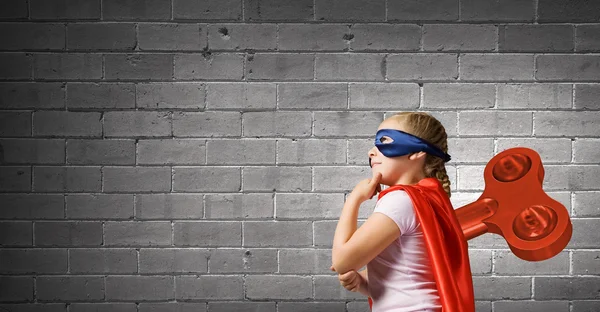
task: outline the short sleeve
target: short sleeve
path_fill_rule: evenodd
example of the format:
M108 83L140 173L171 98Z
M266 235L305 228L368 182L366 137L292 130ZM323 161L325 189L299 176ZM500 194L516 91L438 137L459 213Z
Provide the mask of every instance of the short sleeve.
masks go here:
M382 213L392 219L397 225L401 232L401 235L411 235L416 229L418 224L414 210L414 207L410 197L404 190L394 190L386 194L378 200L374 209L373 213L378 212Z

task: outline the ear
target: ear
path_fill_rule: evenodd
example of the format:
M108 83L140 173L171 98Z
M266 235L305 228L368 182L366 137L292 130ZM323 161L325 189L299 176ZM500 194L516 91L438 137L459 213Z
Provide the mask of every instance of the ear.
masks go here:
M422 151L414 153L413 153L409 155L409 159L411 160L415 160L423 158L426 156L426 153Z

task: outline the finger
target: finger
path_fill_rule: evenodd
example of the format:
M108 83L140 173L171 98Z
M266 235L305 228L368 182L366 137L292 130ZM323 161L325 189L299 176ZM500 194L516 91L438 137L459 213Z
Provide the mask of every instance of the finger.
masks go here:
M335 271L334 267L333 266L332 264L330 268L331 271Z

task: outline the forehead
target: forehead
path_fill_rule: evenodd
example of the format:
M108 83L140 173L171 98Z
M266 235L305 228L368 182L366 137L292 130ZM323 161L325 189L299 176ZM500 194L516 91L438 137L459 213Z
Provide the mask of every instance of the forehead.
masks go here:
M380 124L377 130L386 129L393 129L398 130L405 131L405 129L402 123L397 120L391 119L386 119Z

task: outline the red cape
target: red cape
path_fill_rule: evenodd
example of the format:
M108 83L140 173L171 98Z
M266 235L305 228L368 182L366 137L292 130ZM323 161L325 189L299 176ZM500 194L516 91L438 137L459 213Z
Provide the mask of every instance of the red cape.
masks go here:
M475 303L472 278L468 253L468 245L451 203L439 180L433 177L420 180L416 185L394 185L380 192L377 199L379 199L387 193L394 190L404 190L410 197L414 206L416 216L420 222L431 263L432 272L436 282L443 312L475 312ZM372 309L372 300L369 296L369 304Z

